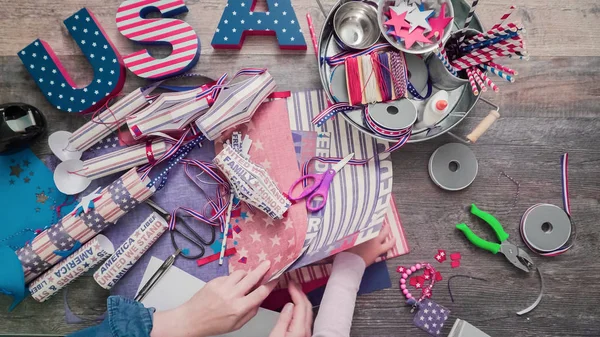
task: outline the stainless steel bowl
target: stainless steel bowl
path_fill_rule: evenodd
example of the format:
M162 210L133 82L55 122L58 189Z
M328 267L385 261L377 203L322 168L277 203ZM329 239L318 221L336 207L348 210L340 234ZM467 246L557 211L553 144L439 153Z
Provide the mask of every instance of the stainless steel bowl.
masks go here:
M346 46L353 49L365 49L370 47L376 43L380 37L380 31L378 26L377 11L375 7L364 2L358 1L350 1L340 6L335 13L334 18L334 31L341 42Z

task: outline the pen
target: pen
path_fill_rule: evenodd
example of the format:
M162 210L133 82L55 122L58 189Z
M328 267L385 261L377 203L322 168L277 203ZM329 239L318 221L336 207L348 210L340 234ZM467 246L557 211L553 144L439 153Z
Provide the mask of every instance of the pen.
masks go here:
M175 253L167 258L159 268L151 277L146 283L134 299L136 301L141 302L144 298L154 286L164 275L168 270L174 263L176 258L180 253L182 249L178 249Z

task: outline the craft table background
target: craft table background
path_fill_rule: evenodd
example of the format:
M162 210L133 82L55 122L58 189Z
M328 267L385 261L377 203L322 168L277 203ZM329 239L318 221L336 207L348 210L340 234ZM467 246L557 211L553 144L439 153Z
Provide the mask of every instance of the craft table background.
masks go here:
M412 318L397 289L398 276L395 272L396 265L411 265L419 261L430 261L444 273L445 280L434 288L434 299L452 310L452 316L468 320L492 336L600 336L600 312L597 308L600 286L597 278L600 272L600 243L598 230L600 183L600 105L598 99L600 95L600 4L595 0L481 0L477 12L486 27L492 26L510 5L516 3L519 17L527 28L527 47L532 56L529 62L511 62L521 73L512 86L496 78L501 94L483 93L500 106L502 118L472 147L479 161L479 174L473 185L465 191L452 193L442 191L430 181L427 171L428 156L440 145L454 140L447 135L425 143L411 144L393 154L394 172L394 195L412 250L411 254L388 262L394 288L359 297L352 329L352 336L427 336L412 325ZM76 45L67 33L62 21L84 6L93 11L123 55L140 49L117 32L115 21L119 0L90 1L2 0L3 20L0 37L0 102L25 102L40 108L48 118L50 131L74 130L89 118L57 111L48 104L16 55L17 51L39 37L48 41L77 83L85 86L91 79L91 70ZM561 205L560 171L559 156L566 151L570 153L569 169L572 210L578 231L577 246L558 258L534 258L543 271L546 288L540 307L525 317L517 317L514 313L532 303L538 294L539 281L535 274L526 275L503 259L471 246L453 225L467 220L477 233L493 237L493 232L467 214L466 207L472 202L496 215L510 234L513 242L521 244L518 226L521 214L532 204L546 202ZM232 73L245 66L268 67L281 90L299 90L321 87L305 17L309 11L318 30L324 20L314 0L292 0L309 47L306 52L280 51L272 37L249 37L241 51L213 50L210 43L226 0L188 0L189 11L184 19L199 33L203 53L194 71L215 77L225 72ZM0 295L0 334L65 334L92 324L67 325L64 318L63 293L44 303L37 303L30 298L8 314L9 298ZM75 313L91 319L104 312L106 292L97 287L91 277L85 277L68 286L70 306ZM451 270L447 260L442 266L432 260L438 248L462 252L462 266ZM465 135L487 113L488 107L481 103L455 131ZM489 283L458 278L452 281L456 302L451 304L446 286L448 277L457 273L485 278ZM497 178L502 170L521 182L519 202L512 212L508 214L515 192L515 185L505 178ZM144 83L129 72L124 92L128 92ZM33 147L39 156L50 152L44 138ZM257 10L266 9L265 0L259 0ZM327 10L335 1L325 0Z

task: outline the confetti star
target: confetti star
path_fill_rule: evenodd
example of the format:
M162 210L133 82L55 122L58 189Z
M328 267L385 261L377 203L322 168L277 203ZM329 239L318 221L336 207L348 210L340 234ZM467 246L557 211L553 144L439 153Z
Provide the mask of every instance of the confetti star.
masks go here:
M261 20L257 20L257 23L260 24L261 24L262 21Z
M443 35L445 29L452 20L452 17L446 17L446 3L442 3L440 11L438 17L433 18L429 19L429 23L431 30L426 37L430 39L435 36L440 40Z
M23 171L20 165L16 164L18 165L12 166L10 166L11 171L10 176L16 176L18 179L20 176L20 175Z
M108 45L105 44L104 46L103 44L103 48L106 49L108 48Z
M228 37L224 37L224 40L227 41L228 39Z
M99 32L97 31L94 32L95 35L99 35Z
M274 20L274 24L278 24L278 20Z
M431 41L423 35L425 29L421 27L417 27L411 34L407 31L402 31L402 34L398 36L402 38L403 37L406 48L411 48L414 43L419 41L424 42L431 43Z
M82 31L85 33L89 32L88 31L86 28ZM95 47L95 44L94 45Z
M81 40L81 44L85 44L87 42L85 40Z
M285 33L287 31L284 27L284 29L282 29L282 32Z
M228 24L228 20L224 20L224 24Z
M30 182L30 178L29 177L25 177L24 180L25 183L29 183Z
M385 25L394 27L394 31L397 36L398 36L403 33L401 33L402 28L407 28L411 27L410 23L408 23L405 19L408 12L400 13L402 14L397 14L394 10L390 9L390 14L391 18L385 22Z
M233 32L235 33L237 31L236 28L233 28L232 31Z
M411 28L409 29L409 33L411 33L419 27L424 28L424 32L427 32L431 30L431 26L429 25L428 20L434 14L434 10L423 10L420 8L407 14L406 19L411 24ZM422 41L425 42L430 42L428 41ZM406 47L409 48L411 47Z
M287 16L287 12L285 10L282 14L285 16L286 14Z
M245 20L242 20L240 21L242 25L243 24L245 23Z

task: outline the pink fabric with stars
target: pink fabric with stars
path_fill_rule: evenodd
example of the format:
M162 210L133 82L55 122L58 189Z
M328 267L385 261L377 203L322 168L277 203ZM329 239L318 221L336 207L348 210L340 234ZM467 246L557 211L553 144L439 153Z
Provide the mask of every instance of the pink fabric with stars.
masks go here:
M228 239L227 247L233 247L236 242L237 254L229 259L229 271L242 270L251 270L264 260L270 260L272 264L271 269L265 280L269 279L272 275L291 264L300 254L307 231L307 212L304 203L299 203L291 206L283 220L274 220L264 213L257 210L253 213L242 203L242 217L232 220L232 226L239 225L241 232L232 231L232 238ZM249 135L252 142L249 153L251 162L262 166L276 183L280 191L285 191L301 175L297 163L287 111L287 104L285 100L277 100L260 105L251 122L236 128L244 135ZM216 152L220 152L223 146L223 140L230 139L232 130L223 135L215 144Z

